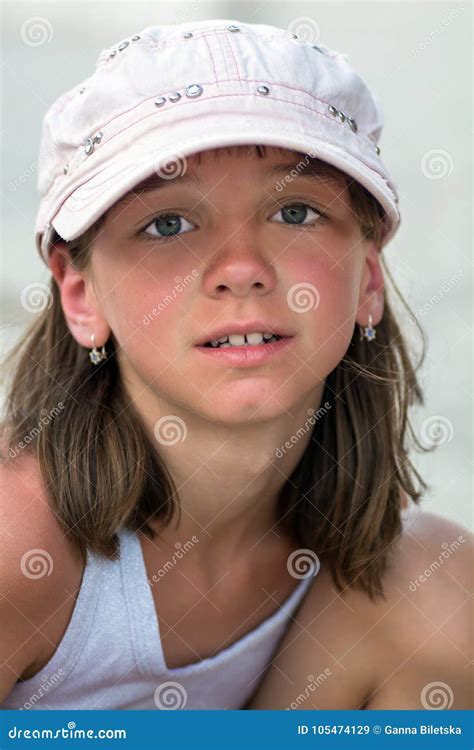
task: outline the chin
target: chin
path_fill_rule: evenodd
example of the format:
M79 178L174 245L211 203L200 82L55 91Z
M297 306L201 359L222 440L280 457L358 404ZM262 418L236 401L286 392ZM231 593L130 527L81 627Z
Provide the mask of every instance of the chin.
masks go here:
M252 423L256 423L286 415L292 404L286 404L284 400L275 398L276 388L273 393L265 396L261 393L242 395L225 395L214 400L219 406L210 406L206 401L206 417L215 422L226 424L238 425ZM202 401L199 410L203 410Z

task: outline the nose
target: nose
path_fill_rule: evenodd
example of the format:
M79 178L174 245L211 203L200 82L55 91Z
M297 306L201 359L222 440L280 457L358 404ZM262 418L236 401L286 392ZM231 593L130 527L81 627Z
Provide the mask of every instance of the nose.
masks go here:
M237 245L234 241L233 247L223 248L212 255L208 261L206 270L203 275L203 291L209 296L216 299L226 296L244 297L251 295L263 296L274 290L276 283L276 271L266 256L247 241L244 246L240 241Z

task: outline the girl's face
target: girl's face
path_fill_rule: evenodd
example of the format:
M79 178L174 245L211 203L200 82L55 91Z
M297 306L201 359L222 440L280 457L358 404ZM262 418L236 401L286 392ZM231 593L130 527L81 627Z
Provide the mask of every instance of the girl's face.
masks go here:
M202 152L200 165L190 156L179 177L155 180L161 185L151 192L131 194L110 208L101 233L94 243L88 283L92 284L99 314L109 326L118 347L118 361L131 396L169 405L170 413L179 406L214 421L233 423L263 420L290 412L299 404L318 404L326 376L335 368L347 350L355 326L362 293L370 275L367 259L371 244L361 242L359 228L345 184L326 184L302 173L300 156L284 149L268 148L266 159L260 160L250 148L246 157ZM229 335L236 332L234 324L257 320L267 322L267 328L251 326L248 332L284 331L292 337L272 356L237 368L224 357L209 355L195 344L213 338L214 329L224 327ZM299 170L289 175L299 161Z

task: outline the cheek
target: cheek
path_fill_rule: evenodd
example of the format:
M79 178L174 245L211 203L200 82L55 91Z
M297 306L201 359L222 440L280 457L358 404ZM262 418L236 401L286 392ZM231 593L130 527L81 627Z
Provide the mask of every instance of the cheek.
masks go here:
M346 352L353 334L357 309L359 290L359 270L355 257L344 256L340 252L339 257L329 252L322 258L322 252L318 251L319 256L303 256L293 262L291 269L291 277L294 281L289 287L287 301L291 313L296 312L295 318L301 317L301 326L305 333L306 342L314 348L314 355L311 359L317 360L327 374L337 365Z
M133 271L122 275L115 282L110 284L110 290L106 297L105 313L110 326L119 345L130 358L142 358L145 352L151 357L155 367L161 358L165 364L173 358L173 348L175 339L169 332L179 330L179 323L183 316L183 306L186 307L186 296L193 283L183 283L183 277L171 273L152 275L145 269L139 267Z

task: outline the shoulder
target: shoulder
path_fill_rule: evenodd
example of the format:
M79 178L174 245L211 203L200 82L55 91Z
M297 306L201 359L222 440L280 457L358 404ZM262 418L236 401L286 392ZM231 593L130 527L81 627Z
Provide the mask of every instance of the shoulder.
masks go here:
M434 707L437 700L455 709L468 708L470 701L470 665L472 658L471 628L472 606L473 535L464 525L432 513L415 510L405 515L402 535L392 544L389 567L385 577L386 601L372 608L374 653L378 658L379 669L376 675L376 684L367 708L421 708Z
M0 648L0 698L7 694L6 690L37 660L41 661L44 650L49 648L54 637L54 628L57 620L47 619L71 599L71 594L81 578L81 564L78 555L65 537L63 528L50 507L35 458L26 455L0 465L0 544L2 551L0 566L0 629L3 633Z
M388 549L388 568L383 580L385 599L372 600L363 592L353 588L337 591L328 570L321 569L293 621L249 708L354 709L422 709L424 700L438 700L445 695L454 708L466 708L469 701L469 660L470 636L469 596L471 587L472 535L463 525L416 509L403 514L403 531ZM428 695L435 684L440 692Z

